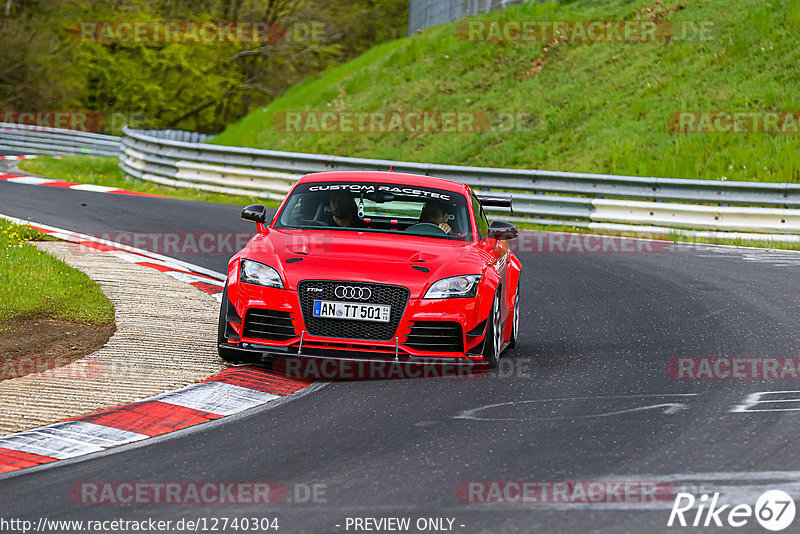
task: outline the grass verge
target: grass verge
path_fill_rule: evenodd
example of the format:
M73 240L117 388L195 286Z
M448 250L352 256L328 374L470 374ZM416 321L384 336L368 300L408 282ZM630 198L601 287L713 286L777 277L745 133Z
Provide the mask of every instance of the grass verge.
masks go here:
M85 274L33 246L30 241L39 240L45 236L35 230L0 219L0 330L8 329L13 322L20 319L31 319L46 318L98 325L114 325L114 306L96 283Z
M294 88L268 106L254 111L209 142L220 144L289 151L433 163L667 177L795 183L800 179L796 126L782 133L673 133L669 125L674 113L682 111L780 112L796 110L800 77L790 75L800 62L800 1L753 2L746 0L607 0L575 0L567 2L525 2L470 19L478 21L603 21L638 20L670 24L677 32L670 40L614 42L515 40L468 40L462 31L465 21L432 27L417 35L377 46L358 58ZM398 128L361 131L357 120L333 122L334 131L322 131L321 123L303 120L298 129L281 129L280 111L355 112L481 112L492 117L492 126L482 132L446 133Z

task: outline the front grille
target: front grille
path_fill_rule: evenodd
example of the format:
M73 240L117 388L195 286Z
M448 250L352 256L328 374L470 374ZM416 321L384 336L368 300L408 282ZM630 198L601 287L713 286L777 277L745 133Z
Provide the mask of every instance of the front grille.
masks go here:
M260 309L248 309L245 319L243 333L243 337L258 339L277 341L286 341L297 336L293 322L290 314L286 312Z
M394 337L404 312L410 293L406 287L370 283L308 280L298 283L298 292L305 324L310 335L349 339L389 341ZM335 296L335 288L342 285L371 288L372 296L366 300L351 300L353 302L391 305L390 321L385 323L313 317L314 300L346 301ZM309 287L322 290L320 291L309 291Z
M411 326L405 345L411 348L418 350L436 352L463 352L463 341L461 324L456 322L434 321L416 321Z

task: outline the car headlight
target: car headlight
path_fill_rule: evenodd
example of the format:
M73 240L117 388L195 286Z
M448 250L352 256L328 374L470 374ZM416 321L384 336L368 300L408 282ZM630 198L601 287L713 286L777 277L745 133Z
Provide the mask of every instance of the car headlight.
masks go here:
M440 280L434 283L427 292L424 299L459 298L476 297L476 295L481 275L461 275Z
M283 289L284 287L279 274L275 269L266 265L250 260L241 260L241 270L240 281L247 283Z

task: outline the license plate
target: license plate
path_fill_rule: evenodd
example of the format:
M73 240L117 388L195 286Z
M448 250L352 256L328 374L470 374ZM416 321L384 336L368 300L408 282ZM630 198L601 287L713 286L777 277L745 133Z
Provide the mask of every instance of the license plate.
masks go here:
M391 306L385 305L343 302L314 300L313 316L319 318L324 318L354 320L377 322L390 322L390 318Z

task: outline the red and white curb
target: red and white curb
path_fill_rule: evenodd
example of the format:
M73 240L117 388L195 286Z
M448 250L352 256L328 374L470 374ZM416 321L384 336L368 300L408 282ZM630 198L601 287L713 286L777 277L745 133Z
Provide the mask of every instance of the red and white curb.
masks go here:
M39 223L24 220L0 214L0 217L16 224L30 227L58 239L88 247L135 264L155 269L176 279L187 283L207 293L220 302L226 275L192 264L158 254L87 235Z
M31 176L14 174L0 174L0 181L5 181L11 183L42 186L56 187L80 191L85 191L101 193L121 194L125 195L164 198L159 195L138 192L112 187L89 184L83 184Z
M7 155L3 156L0 156L0 160L15 160L30 159L34 159L38 157L37 155Z
M253 366L241 366L228 369L202 382L126 405L74 418L37 429L11 434L0 438L0 474L102 451L114 447L139 441L228 416L290 396L310 386L313 382L290 377ZM198 288L221 301L225 275L191 264L132 247L116 244L91 236L0 214L0 217L15 223L28 226L59 239L93 248L130 262L155 269Z
M0 438L0 474L99 452L111 448L147 439L231 415L287 397L308 387L311 382L288 377L252 366L244 366L228 369L205 381L126 405L74 418L37 429L16 433Z

